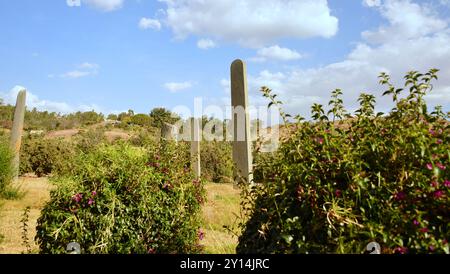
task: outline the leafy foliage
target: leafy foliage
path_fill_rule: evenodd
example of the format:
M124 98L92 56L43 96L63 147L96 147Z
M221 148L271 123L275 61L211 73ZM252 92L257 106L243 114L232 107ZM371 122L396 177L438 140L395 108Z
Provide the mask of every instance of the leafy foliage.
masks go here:
M233 172L232 149L231 144L228 142L206 141L201 143L201 153L200 151L202 177L209 181L217 183L227 183L232 182L233 178Z
M8 140L5 136L1 136L0 134L0 195L4 194L10 183L12 178L12 168L11 163L13 156L12 152L10 148Z
M152 125L153 127L161 129L165 122L166 123L173 124L179 120L180 118L174 113L164 108L156 108L151 111L150 116L152 119Z
M20 174L30 173L34 172L39 177L52 174L50 173L63 173L71 169L71 161L74 157L77 151L73 143L62 139L47 139L37 136L28 136L23 139L21 150Z
M205 198L203 183L197 180L188 167L189 160L188 149L171 143L152 144L145 148L137 148L124 143L115 145L101 145L89 153L77 157L75 166L69 176L57 176L52 180L58 187L51 192L51 200L44 208L38 222L36 239L39 244L41 253L64 253L68 242L79 242L84 253L110 253L114 254L145 253L194 253L200 251L199 243L200 207Z
M342 106L341 91L333 92L328 116L321 105L315 104L312 109L314 121L308 122L297 121L288 139L284 140L276 153L260 158L256 173L260 182L250 190L244 192L243 208L247 211L248 221L242 224L243 231L237 249L237 253L362 253L371 241L380 243L383 253L449 253L450 221L450 175L449 170L450 142L449 114L444 114L439 106L429 114L423 96L432 90L431 80L436 79L437 70L431 70L427 73L410 72L405 76L407 94L402 98L402 89L395 88L390 82L389 76L384 73L380 75L380 83L388 87L384 95L391 95L396 106L386 115L375 113L375 96L363 93L359 98L360 107L353 118L348 116ZM278 104L268 88L263 88L264 95L272 100L271 105Z
M25 115L24 130L45 130L47 131L69 129L93 125L102 122L104 118L103 114L92 111L84 112L79 112L63 115L58 113L45 111L40 111L35 108L31 110L26 110ZM8 105L0 105L0 128L6 128L10 129L12 125L14 110L14 106Z

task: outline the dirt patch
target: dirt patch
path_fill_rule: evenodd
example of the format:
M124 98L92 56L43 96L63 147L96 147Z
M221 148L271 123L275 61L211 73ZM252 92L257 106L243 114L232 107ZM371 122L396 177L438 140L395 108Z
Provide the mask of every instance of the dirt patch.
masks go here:
M79 133L80 130L76 129L71 129L67 130L64 130L54 131L47 133L45 137L50 139L57 138L70 138L75 135Z
M106 137L108 141L112 142L113 141L119 139L127 140L131 138L131 135L125 132L121 131L106 131L105 133L105 137Z

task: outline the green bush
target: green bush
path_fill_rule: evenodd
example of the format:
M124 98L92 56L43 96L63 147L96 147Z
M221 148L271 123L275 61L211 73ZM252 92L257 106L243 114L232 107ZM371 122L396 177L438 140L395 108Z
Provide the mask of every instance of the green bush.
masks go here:
M74 139L74 141L78 149L85 153L87 153L94 149L101 144L106 143L107 139L105 135L105 130L101 128L96 128L98 129L94 129L82 130L79 134L78 133Z
M202 182L196 180L188 166L189 161L188 148L165 143L152 145L146 148L137 148L123 143L116 145L101 145L90 152L77 157L75 166L70 176L59 176L52 179L57 188L51 192L51 200L44 208L38 221L36 240L39 244L41 253L64 253L68 242L79 242L84 253L95 254L164 253L194 253L200 251L199 241L200 211L205 195Z
M144 146L157 142L159 138L155 137L159 134L157 134L157 129L152 127L148 127L150 128L141 129L130 138L130 143L135 146L140 146L138 147Z
M237 253L363 253L370 242L379 242L383 253L449 253L450 221L450 175L449 170L450 142L449 116L438 107L432 113L428 112L423 96L431 90L431 80L436 77L436 69L424 74L412 71L405 77L408 94L400 98L402 90L394 87L385 73L380 76L381 84L388 86L384 95L392 95L395 106L387 115L374 112L375 100L373 95L362 94L359 99L360 107L351 119L343 107L340 90L334 91L330 105L331 109L327 116L321 105L315 104L312 112L314 121L306 122L298 117L295 129L274 155L261 160L264 176L259 176L260 183L244 194L246 199L243 205L247 209L248 221L242 224L242 232L237 249ZM263 94L277 104L270 90L264 87ZM285 120L288 115L281 113Z
M48 139L41 137L35 137L29 136L23 139L21 150L20 174L30 173L33 172L39 177L51 174L52 173L61 173L66 172L71 169L72 160L76 153L76 149L71 142L61 139Z
M232 149L230 142L205 141L201 143L200 158L201 156L201 167L202 177L211 182L220 183L227 183L232 182L233 178L233 172Z
M3 136L0 136L0 195L2 195L7 188L11 181L12 177L12 170L11 163L13 156L12 152L9 145L8 139Z

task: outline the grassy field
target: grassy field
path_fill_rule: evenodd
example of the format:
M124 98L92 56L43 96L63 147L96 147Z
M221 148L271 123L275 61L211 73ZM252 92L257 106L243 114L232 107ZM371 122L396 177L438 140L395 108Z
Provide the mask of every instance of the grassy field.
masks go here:
M38 248L34 242L36 221L40 214L40 210L49 198L49 192L51 187L46 178L21 177L17 183L16 183L23 193L23 197L17 200L0 200L0 235L2 235L2 240L0 244L0 254L19 254L26 251L22 238L22 225L21 221L25 208L30 206L29 221L28 237L33 252L37 254Z
M21 177L17 183L23 193L23 197L17 200L0 200L0 254L19 254L26 251L22 238L22 225L21 221L23 213L26 207L30 206L28 235L33 253L38 253L38 247L34 242L34 238L36 234L35 227L42 208L49 198L49 192L51 188L47 178ZM236 220L235 214L239 214L239 190L228 184L211 184L206 185L208 196L208 201L203 208L205 237L202 243L205 247L205 252L215 254L230 254L235 253L235 248L238 240L222 226L233 226Z
M208 197L207 203L203 209L205 238L203 243L205 246L205 252L212 254L234 254L237 243L237 238L223 226L235 227L240 208L240 191L231 184L213 184L211 183L206 186Z

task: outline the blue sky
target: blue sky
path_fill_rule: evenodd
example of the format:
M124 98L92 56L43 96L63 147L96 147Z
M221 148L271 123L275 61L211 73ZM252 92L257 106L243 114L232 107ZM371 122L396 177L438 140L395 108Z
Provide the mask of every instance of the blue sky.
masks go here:
M440 78L428 100L431 105L442 104L445 110L450 111L450 0L423 1L405 0L264 0L213 0L209 1L193 0L24 0L10 1L2 0L0 6L0 96L11 104L19 86L28 88L28 106L60 112L94 109L106 113L132 110L146 114L154 107L162 106L171 109L179 105L192 107L194 98L202 97L204 104L229 105L229 66L235 58L246 60L249 75L250 103L257 106L267 104L258 92L260 86L267 85L280 95L290 113L308 115L310 105L315 102L326 104L333 89L342 87L348 109L355 109L357 95L363 91L375 94L379 100L378 109L382 111L390 107L389 100L380 97L382 90L377 83L377 76L382 70L391 73L395 82L400 84L402 76L409 70L425 71L433 67L441 69Z

